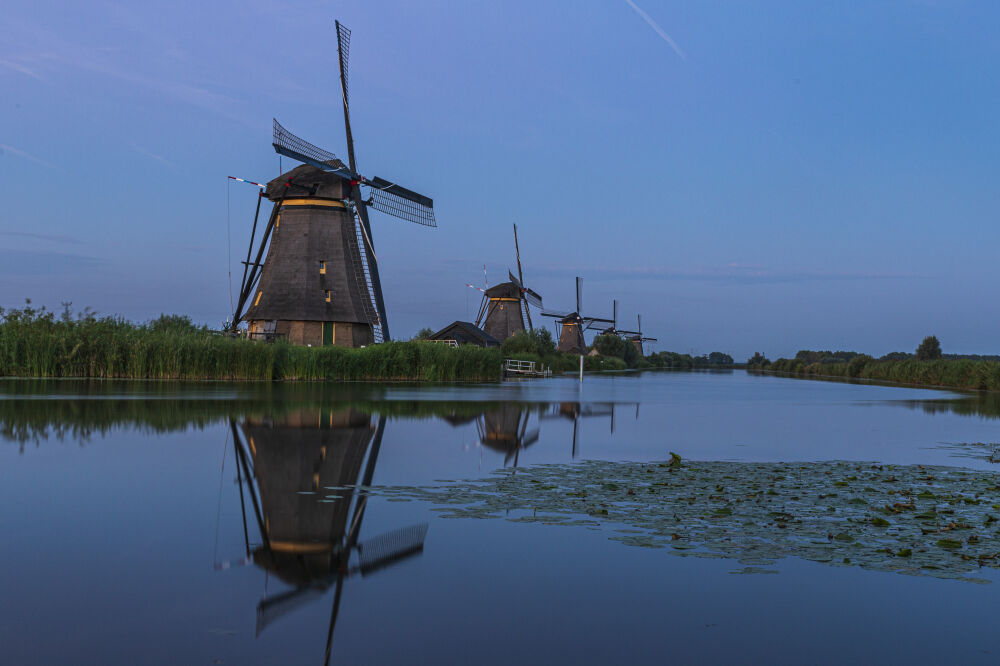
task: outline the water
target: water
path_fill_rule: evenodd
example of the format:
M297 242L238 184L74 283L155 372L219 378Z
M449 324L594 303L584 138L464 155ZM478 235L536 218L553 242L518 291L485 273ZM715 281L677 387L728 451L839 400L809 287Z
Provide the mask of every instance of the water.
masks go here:
M669 550L624 546L609 525L556 526L499 519L444 519L439 505L378 490L497 478L496 470L589 460L644 462L669 460L673 451L689 461L725 461L750 474L756 463L838 460L957 467L993 474L990 443L999 440L996 400L928 390L797 380L723 372L588 377L582 388L572 379L455 387L26 382L0 382L0 527L6 536L0 555L0 662L7 664L187 664L324 663L391 663L842 663L846 661L994 663L1000 651L991 620L1000 576L989 566L975 572L983 584L785 557L765 568L778 574L732 575L745 566L731 559L676 558ZM358 542L370 563L330 547ZM376 490L358 503L353 487L369 478Z

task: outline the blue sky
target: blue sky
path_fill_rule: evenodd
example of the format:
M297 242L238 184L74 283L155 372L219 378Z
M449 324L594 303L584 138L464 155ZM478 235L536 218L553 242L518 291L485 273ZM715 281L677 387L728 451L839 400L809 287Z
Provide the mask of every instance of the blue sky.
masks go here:
M61 301L139 320L174 311L219 326L230 310L227 261L245 254L255 194L251 187L226 181L229 175L261 181L277 176L279 163L270 145L270 118L335 153L345 154L335 55L334 17L351 27L351 104L359 167L434 197L439 228L429 229L380 215L373 222L390 322L396 338L474 316L479 298L464 283L481 283L484 262L494 284L514 265L511 223L518 223L526 280L555 310L571 307L574 275L584 276L584 311L607 316L616 297L625 324L641 311L646 333L660 337L656 348L683 352L788 355L800 348L852 349L876 354L914 349L924 335L937 334L946 352L1000 353L995 333L1000 327L996 166L1000 124L1000 43L994 38L1000 7L991 2L921 1L818 2L599 0L571 2L175 2L41 2L5 6L0 51L0 177L7 191L0 219L0 306L19 306L25 297L57 309Z

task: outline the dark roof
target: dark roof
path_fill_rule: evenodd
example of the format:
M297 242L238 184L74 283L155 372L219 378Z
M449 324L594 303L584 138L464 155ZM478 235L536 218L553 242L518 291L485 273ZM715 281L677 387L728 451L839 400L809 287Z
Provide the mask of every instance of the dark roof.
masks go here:
M522 298L521 290L518 285L513 282L505 282L486 289L485 292L488 297L495 298L501 297L518 298Z
M430 336L428 340L445 340L454 339L460 344L466 343L486 347L499 346L500 342L495 338L470 322L456 321Z
M267 183L265 194L271 201L278 201L284 193L289 197L314 196L336 199L340 199L348 196L349 190L344 179L339 176L310 165L302 165L284 173ZM337 159L326 162L336 168L345 168L344 164ZM288 180L292 182L292 187L287 189L287 195L285 184Z

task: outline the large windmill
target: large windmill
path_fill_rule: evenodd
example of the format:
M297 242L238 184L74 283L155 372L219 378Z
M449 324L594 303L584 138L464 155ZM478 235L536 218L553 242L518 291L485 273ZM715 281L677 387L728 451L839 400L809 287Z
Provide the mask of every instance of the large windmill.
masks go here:
M509 281L484 289L468 285L484 293L475 324L496 339L502 341L525 329L525 320L527 320L527 329L533 329L529 305L542 310L542 298L538 293L524 285L523 271L520 258L516 224L514 224L514 234L516 258L518 273L517 278L508 270Z
M584 316L582 312L582 277L576 277L576 310L572 312L542 312L543 316L555 317L559 320L560 330L558 351L566 353L583 355L586 351L586 343L584 337L584 330L596 323L608 323L614 325L614 321L610 319Z
M638 331L618 331L622 334L625 335L628 340L632 342L641 357L644 357L643 342L650 341L656 342L658 338L644 336L642 332L641 319L641 313L637 317Z
M347 166L334 155L296 136L274 121L272 145L277 153L304 163L271 181L260 194L275 203L255 254L254 249L257 221L255 216L238 302L233 318L233 327L246 320L250 337L283 336L295 344L359 346L390 339L378 264L368 214L368 208L426 226L436 226L432 200L381 177L367 178L359 173L356 162L349 107L348 66L350 31L337 21L336 28L348 161Z

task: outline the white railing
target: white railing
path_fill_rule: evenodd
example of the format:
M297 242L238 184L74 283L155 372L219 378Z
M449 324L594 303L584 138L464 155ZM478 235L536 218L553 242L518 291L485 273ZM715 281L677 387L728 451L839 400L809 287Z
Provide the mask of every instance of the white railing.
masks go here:
M503 367L504 375L515 375L539 377L546 377L551 375L551 369L546 369L544 366L538 367L535 361L528 361L513 359L505 359Z

